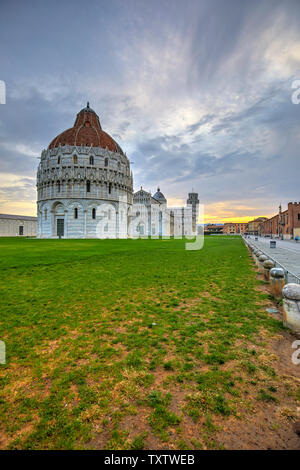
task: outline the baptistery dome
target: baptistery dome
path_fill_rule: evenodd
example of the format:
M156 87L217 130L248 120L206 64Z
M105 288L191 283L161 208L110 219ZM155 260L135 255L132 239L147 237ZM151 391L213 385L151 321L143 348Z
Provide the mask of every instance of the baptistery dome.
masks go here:
M50 149L56 147L67 145L93 146L96 147L107 148L111 151L116 152L123 153L121 148L110 135L103 131L100 122L98 115L89 106L89 101L86 107L84 108L78 113L73 127L66 130L53 139L48 148Z
M102 130L99 118L95 111L91 109L88 102L87 106L78 113L73 127L66 130L53 139L48 148L42 152L37 174L38 210L38 236L50 238L62 237L67 238L90 238L127 237L126 221L132 204L133 182L129 159L112 137Z

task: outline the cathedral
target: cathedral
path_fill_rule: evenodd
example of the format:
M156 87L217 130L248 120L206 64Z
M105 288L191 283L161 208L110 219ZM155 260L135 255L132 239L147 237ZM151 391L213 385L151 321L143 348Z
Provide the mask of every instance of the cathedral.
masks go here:
M197 193L190 193L186 208L168 208L166 199L159 189L153 196L142 189L133 193L133 180L129 159L115 140L103 130L98 116L88 104L78 113L73 127L66 130L53 139L47 150L43 150L37 172L37 191L38 237L43 238L125 238L143 236L175 236L196 235L197 210L199 202Z

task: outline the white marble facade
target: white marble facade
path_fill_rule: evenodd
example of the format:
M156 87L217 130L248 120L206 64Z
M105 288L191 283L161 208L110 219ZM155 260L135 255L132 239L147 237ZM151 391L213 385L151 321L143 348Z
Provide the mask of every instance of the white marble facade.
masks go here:
M127 238L128 217L132 203L133 184L129 161L125 154L111 151L98 147L70 146L66 145L44 150L42 153L37 175L38 209L38 237L43 238Z
M135 237L137 233L141 236L146 236L156 237L160 236L167 237L173 236L176 238L180 238L188 236L195 236L199 202L197 193L189 193L189 198L185 207L167 207L167 200L159 187L153 197L150 192L146 191L142 188L133 194L133 216L138 215L132 218L132 227L131 232Z

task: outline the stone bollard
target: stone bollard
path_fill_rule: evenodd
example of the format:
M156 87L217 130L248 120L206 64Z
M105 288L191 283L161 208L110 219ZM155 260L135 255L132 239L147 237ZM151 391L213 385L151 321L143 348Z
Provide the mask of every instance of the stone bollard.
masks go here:
M259 250L255 250L254 253L254 260L257 266L258 266L258 257L263 253Z
M275 265L273 261L269 259L268 259L263 262L263 271L264 277L266 281L269 281L270 275L270 269L274 268Z
M258 266L262 271L263 269L263 262L267 260L269 258L266 255L262 254L258 257Z
M283 300L283 322L284 326L288 327L298 335L300 336L300 285L295 283L286 284L282 290Z
M282 296L282 290L285 284L285 274L283 269L281 268L272 268L269 273L270 277L270 287L272 295L277 298L281 298Z

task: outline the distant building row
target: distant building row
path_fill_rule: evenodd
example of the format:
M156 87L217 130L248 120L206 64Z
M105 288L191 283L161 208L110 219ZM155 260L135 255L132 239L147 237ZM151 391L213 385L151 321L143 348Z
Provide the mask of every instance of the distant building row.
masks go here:
M270 218L264 217L259 217L247 223L239 222L231 222L223 224L207 224L204 228L204 233L224 234L231 235L244 234L277 237L284 239L293 239L297 236L300 237L300 202L289 202L288 207L284 212L279 205L279 212Z
M234 223L236 222L228 222L230 223L220 224L209 224L205 225L204 229L204 233L207 234L217 234L236 235L243 234L247 232L247 228L248 224L246 223L240 222Z
M297 236L300 237L300 202L289 202L287 210L283 211L280 204L279 209L279 213L259 224L258 234L262 236L278 237L284 239L293 239Z

